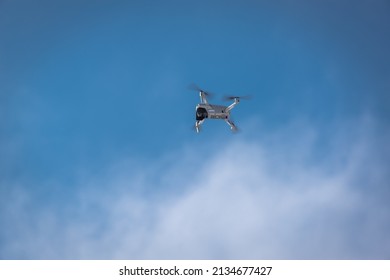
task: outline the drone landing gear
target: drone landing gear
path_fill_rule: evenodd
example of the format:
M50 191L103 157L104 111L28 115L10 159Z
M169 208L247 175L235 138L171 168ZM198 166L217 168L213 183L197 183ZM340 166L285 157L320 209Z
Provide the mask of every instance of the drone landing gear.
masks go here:
M229 119L225 119L225 121L230 127L233 132L236 132L237 131L237 127L235 126L234 122Z
M238 130L236 126L233 121L232 121L229 119L225 119L225 121L230 127L232 131L233 132L237 132ZM201 126L204 121L204 119L202 120L197 120L195 124L195 129L197 133L199 133L201 129Z
M195 124L195 128L197 133L199 133L201 128L201 126L204 121L204 119L202 120L197 120Z

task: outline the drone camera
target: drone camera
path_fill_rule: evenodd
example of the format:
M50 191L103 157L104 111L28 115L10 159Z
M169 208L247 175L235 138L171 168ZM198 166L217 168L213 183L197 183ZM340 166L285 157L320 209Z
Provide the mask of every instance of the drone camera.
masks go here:
M202 120L206 118L208 118L208 114L206 109L201 107L199 107L198 109L197 107L196 114L196 120Z

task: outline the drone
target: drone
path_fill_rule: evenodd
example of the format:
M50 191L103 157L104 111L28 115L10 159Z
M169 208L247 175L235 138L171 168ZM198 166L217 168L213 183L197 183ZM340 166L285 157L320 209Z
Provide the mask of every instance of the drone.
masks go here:
M251 96L227 96L223 99L228 100L233 100L233 103L228 106L210 104L207 99L207 97L211 97L212 94L203 90L195 85L191 85L190 88L199 92L200 100L202 102L196 105L196 116L195 114L196 119L195 126L196 132L199 133L201 129L201 126L206 119L217 119L224 120L229 126L232 132L237 132L238 130L237 126L233 122L230 117L230 113L233 108L240 102L240 99L249 99Z

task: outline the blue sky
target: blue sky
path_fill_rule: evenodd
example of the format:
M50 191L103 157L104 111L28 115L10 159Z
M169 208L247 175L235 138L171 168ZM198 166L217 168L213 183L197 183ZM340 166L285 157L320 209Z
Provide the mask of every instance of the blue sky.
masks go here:
M389 3L385 1L189 1L51 1L3 0L0 6L0 259L77 258L194 258L351 259L390 258L389 171L389 124L390 60ZM240 134L231 134L225 122L205 121L202 134L193 133L194 107L199 100L198 95L186 88L193 82L216 94L212 102L226 104L219 99L225 94L252 95L252 99L241 103L233 111L234 120L241 129Z

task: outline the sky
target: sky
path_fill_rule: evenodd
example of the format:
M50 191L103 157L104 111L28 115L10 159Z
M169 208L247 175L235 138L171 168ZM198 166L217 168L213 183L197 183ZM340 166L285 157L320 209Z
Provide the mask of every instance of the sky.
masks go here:
M253 1L249 0L173 1L94 1L0 0L0 259L390 259L390 253L390 121L390 22L388 1L309 1L305 0ZM206 120L199 135L193 129L198 93L187 89L191 82L215 94L209 103L229 105L221 98L225 95L252 95L251 100L243 100L231 113L240 131L233 135L224 121Z

